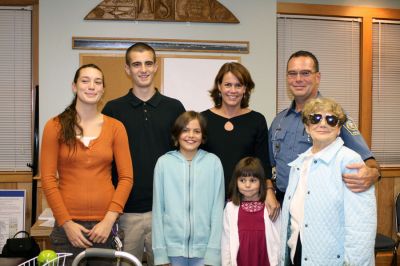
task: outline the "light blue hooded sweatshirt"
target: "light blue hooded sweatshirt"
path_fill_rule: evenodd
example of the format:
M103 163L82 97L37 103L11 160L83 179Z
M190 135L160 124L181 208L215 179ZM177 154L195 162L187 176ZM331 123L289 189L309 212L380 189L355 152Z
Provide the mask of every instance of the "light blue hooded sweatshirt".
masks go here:
M224 198L224 177L222 165L218 157L203 150L199 149L191 162L187 161L179 151L170 151L158 159L154 172L152 223L152 242L155 265L169 263L169 257L180 256L190 258L204 258L204 263L208 265L221 265L221 255L220 244L222 231Z

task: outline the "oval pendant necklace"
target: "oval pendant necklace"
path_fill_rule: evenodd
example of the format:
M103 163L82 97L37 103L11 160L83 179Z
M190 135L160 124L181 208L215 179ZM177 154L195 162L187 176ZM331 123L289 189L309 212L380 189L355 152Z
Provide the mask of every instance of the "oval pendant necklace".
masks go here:
M234 125L228 120L224 125L224 129L227 131L232 131L234 129Z

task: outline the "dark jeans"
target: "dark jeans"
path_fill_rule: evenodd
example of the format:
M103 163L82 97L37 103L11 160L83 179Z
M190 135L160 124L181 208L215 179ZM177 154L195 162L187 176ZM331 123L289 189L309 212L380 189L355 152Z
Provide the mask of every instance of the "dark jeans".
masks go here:
M278 189L276 189L276 198L280 204L281 208L283 206L283 202L285 194L285 192L283 192Z
M50 237L52 248L56 253L71 253L74 255L67 257L65 264L67 266L71 265L74 258L81 252L85 250L84 248L79 248L75 247L70 243L64 230L62 227L55 225ZM114 260L103 259L95 258L89 258L81 261L80 265L100 265L98 266L115 265ZM112 249L112 235L111 232L105 244L97 243L93 243L92 247L97 248L103 248ZM96 221L73 221L79 224L90 230L99 222Z

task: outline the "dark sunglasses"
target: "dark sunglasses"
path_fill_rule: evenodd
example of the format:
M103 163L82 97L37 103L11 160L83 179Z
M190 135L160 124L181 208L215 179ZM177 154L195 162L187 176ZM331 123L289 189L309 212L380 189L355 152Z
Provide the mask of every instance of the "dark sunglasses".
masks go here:
M334 127L338 125L339 119L337 116L333 115L328 115L324 116L321 114L311 114L309 117L309 122L314 125L317 124L319 124L323 119L325 117L326 122L329 126Z

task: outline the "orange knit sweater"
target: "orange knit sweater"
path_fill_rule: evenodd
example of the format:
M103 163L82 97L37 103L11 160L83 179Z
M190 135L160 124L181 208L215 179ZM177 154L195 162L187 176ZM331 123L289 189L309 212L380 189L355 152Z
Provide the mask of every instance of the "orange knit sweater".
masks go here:
M127 134L122 123L110 117L104 115L104 121L99 137L91 141L88 147L78 140L76 151L70 150L67 145L59 141L60 125L57 118L50 119L44 129L41 150L41 177L43 189L50 207L58 224L62 225L69 220L92 221L101 221L107 211L122 212L133 185L133 171ZM117 188L113 187L111 171L113 159L115 160L119 177Z

